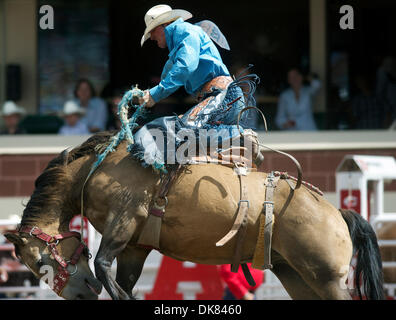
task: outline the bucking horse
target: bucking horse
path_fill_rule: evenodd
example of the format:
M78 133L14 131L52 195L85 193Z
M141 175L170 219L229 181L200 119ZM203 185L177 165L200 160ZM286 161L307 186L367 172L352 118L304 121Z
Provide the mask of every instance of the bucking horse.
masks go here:
M134 287L141 274L146 258L152 249L138 244L139 236L143 229L159 184L159 175L150 168L143 167L128 153L125 140L111 152L86 182L86 178L96 158L95 147L108 141L115 133L103 132L92 136L85 142L70 151L66 150L53 159L35 182L35 189L23 212L20 224L16 230L4 235L14 244L16 256L39 278L44 277L39 268L45 265L51 266L54 271L54 291L66 299L97 299L103 286L113 299L132 299ZM305 186L294 190L286 180L280 178L273 193L273 213L274 217L271 250L271 269L293 299L351 299L351 292L346 283L352 257L357 253L357 264L355 272L356 287L363 288L360 296L369 299L383 299L383 286L382 265L375 233L368 223L355 212L337 209L324 198ZM196 165L185 165L169 189L166 213L162 218L159 242L161 253L177 260L213 265L228 264L232 263L237 241L235 236L222 247L215 244L233 227L240 202L240 184L232 168L218 164L209 163ZM255 170L246 175L246 187L249 201L245 239L241 249L240 263L252 262L260 229L260 217L263 207L267 173ZM89 252L77 233L69 231L69 221L81 212L81 204L89 221L102 236L100 247L94 260L95 276L88 266ZM115 280L111 275L111 265L117 258L117 271ZM83 202L80 197L84 185Z

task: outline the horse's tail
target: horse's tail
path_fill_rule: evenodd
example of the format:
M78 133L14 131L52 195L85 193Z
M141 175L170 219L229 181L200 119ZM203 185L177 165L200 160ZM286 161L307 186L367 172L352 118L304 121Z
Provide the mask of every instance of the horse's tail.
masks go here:
M357 259L357 265L355 271L355 283L360 299L363 299L360 287L360 280L363 279L363 283L364 293L369 300L385 300L383 284L383 280L382 261L376 235L370 224L356 212L352 210L348 210L340 209L341 214L348 226L354 249L358 252Z

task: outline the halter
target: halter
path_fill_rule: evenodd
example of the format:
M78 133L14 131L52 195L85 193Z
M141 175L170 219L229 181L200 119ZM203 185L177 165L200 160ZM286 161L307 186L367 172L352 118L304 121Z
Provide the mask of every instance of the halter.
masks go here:
M88 248L82 241L74 252L70 260L66 260L60 256L58 251L56 247L58 245L59 241L71 237L75 237L81 240L81 236L80 233L72 231L66 232L52 236L45 233L39 228L35 226L34 227L24 226L26 227L21 227L16 231L27 233L31 236L33 236L45 242L51 254L58 263L59 263L58 270L54 278L53 284L53 288L54 292L60 296L69 279L71 275L72 277L77 271L77 264L79 260L82 253L89 259L92 258ZM70 265L74 266L74 270L70 272L66 269Z

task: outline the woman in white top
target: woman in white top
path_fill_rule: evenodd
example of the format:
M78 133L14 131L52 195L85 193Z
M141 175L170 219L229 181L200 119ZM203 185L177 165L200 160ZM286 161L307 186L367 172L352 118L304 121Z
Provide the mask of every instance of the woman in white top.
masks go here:
M312 98L317 93L321 86L319 79L311 79L310 86L303 86L303 77L301 73L298 69L291 69L288 73L288 81L290 88L282 92L279 98L277 113L275 120L277 127L282 130L294 130L309 131L318 130L314 120L312 108Z

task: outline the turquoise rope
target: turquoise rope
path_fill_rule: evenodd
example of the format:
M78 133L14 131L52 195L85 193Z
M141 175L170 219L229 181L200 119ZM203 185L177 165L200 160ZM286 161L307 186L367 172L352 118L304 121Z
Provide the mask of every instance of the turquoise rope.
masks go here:
M110 152L114 152L117 146L126 138L128 138L128 141L134 141L132 131L138 126L137 122L138 118L143 117L146 112L145 104L141 105L134 105L132 101L134 97L143 97L144 92L136 87L132 87L132 89L126 92L118 105L118 110L117 114L120 118L121 122L121 126L120 130L116 135L112 137L110 143L102 153L96 155L96 160L92 166L88 175L87 180L99 166ZM130 103L136 110L128 121L124 121L120 116L120 114L125 106L129 106ZM152 168L166 173L167 172L163 164L154 163ZM128 152L129 152L133 144L129 143L127 148Z

